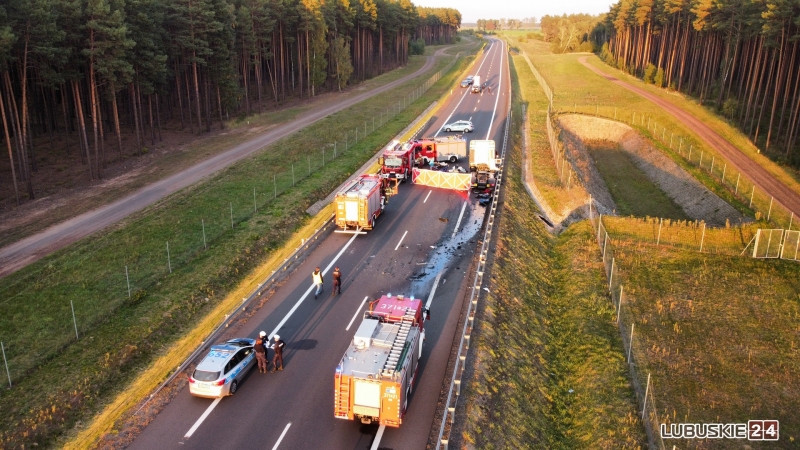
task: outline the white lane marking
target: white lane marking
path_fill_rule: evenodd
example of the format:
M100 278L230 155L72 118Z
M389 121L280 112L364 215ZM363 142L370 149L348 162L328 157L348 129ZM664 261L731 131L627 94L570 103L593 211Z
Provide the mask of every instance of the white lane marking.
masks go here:
M434 137L439 135L446 124L449 123L453 115L462 101L464 100L471 90L471 86L462 96L458 103L456 105L443 123L443 124L437 131L434 135ZM480 64L474 73L478 73L483 65L487 59L488 53L486 53L483 58Z
M348 331L361 310L364 304L368 298L368 296L364 298L364 299L357 310L353 317L349 323L346 329L346 331Z
M380 425L380 426L377 433L370 450L377 450L379 447L380 441L384 432L385 428L385 425Z
M425 306L426 309L429 309L430 306L437 287L438 285L443 272L440 272L435 279L431 292Z
M212 402L206 410L195 423L185 435L183 439L189 439L198 428L209 415L221 400L221 398L217 398Z
M455 236L458 231L459 226L464 214L464 212L468 202L464 201L459 217L456 223L454 231L451 237L451 239L455 237Z
M276 334L298 308L300 305L316 286L312 284L305 293L275 328L269 335L270 337ZM352 238L347 243L336 256L322 272L322 275L325 275L342 255L358 235L359 234L354 234Z
M396 251L402 243L407 234L407 230L406 230L398 243L394 250Z
M432 191L433 190L429 191L425 198L426 199L422 202L425 203L426 203L428 199L432 192Z
M288 430L291 425L291 422L286 425L286 426L283 431L278 440L273 447L272 450L277 450L278 447L282 440L285 436Z
M313 283L273 331L269 335L270 337L276 334L279 330L297 309L300 305L315 287ZM221 399L220 397L212 403L184 437L185 440L190 437L214 409ZM322 273L323 275L327 273L355 239L359 235L355 233L352 237L325 269ZM286 428L288 431L289 424ZM284 430L285 435L286 430Z
M489 127L488 126L486 138L488 140L491 133L492 126L496 115L497 107L499 100L500 96L496 96L496 99ZM501 59L499 73L498 81L497 92L501 92L502 80L503 64ZM504 43L501 40L501 51ZM500 52L502 58L505 53L504 52Z

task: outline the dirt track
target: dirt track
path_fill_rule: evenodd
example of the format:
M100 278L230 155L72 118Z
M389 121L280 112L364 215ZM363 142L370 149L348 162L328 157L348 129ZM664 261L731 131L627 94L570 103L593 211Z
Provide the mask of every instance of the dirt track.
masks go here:
M294 121L277 127L268 132L173 175L145 187L131 195L53 226L41 232L0 249L0 279L50 254L123 219L134 213L243 159L276 141L309 125L323 118L374 96L385 92L431 69L437 57L449 48L442 48L433 56L428 57L424 65L413 73L378 88L363 93L329 107L315 110L300 116Z
M789 210L794 212L795 216L800 215L800 196L774 177L761 166L746 156L737 148L702 122L673 104L658 97L644 90L627 83L607 74L587 63L585 56L578 59L582 64L594 72L610 81L635 93L649 100L671 114L695 133L708 144L719 152L728 162L734 166L747 177L757 186L775 199L779 203Z

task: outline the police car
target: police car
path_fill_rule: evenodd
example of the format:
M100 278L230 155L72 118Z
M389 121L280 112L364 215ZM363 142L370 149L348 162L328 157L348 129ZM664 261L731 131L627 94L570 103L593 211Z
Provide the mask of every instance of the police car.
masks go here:
M196 368L189 380L190 394L201 397L216 398L234 394L245 375L256 365L254 346L256 341L248 338L238 338L230 340L225 343L212 346L209 353Z

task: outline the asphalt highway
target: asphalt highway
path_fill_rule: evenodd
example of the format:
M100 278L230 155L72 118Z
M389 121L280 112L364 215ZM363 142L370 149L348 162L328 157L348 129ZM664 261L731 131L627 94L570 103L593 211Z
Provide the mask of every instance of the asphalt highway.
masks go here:
M288 345L284 353L285 370L264 375L253 369L235 395L218 401L193 397L184 388L128 447L134 449L245 449L249 448L296 449L370 449L379 427L334 418L334 370L350 342L367 307L365 299L372 300L386 293L411 295L427 300L439 276L431 302L431 320L426 322L426 339L418 374L419 380L401 428L386 428L379 443L381 449L423 449L427 443L460 313L468 295L467 279L486 211L468 193L405 184L389 201L374 230L362 235L330 233L262 308L235 334L242 337L255 337L261 329L270 334L277 332ZM455 120L472 119L476 132L464 136L468 139L493 139L501 146L510 97L506 44L494 39L475 61L472 72L491 84L493 93L472 94L456 85L422 136L443 135L442 126ZM325 290L318 300L314 298L310 275L316 265L325 272ZM343 274L342 294L331 296L333 266L339 266Z

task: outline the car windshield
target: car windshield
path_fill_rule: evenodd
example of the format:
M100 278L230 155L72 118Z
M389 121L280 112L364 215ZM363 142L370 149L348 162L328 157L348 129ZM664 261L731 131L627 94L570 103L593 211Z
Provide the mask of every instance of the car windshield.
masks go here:
M196 370L193 375L193 378L198 381L216 381L220 376L220 372L214 372L208 371Z
M385 166L392 167L398 167L402 166L402 161L400 158L394 157L387 157L389 158L385 158L384 163Z

